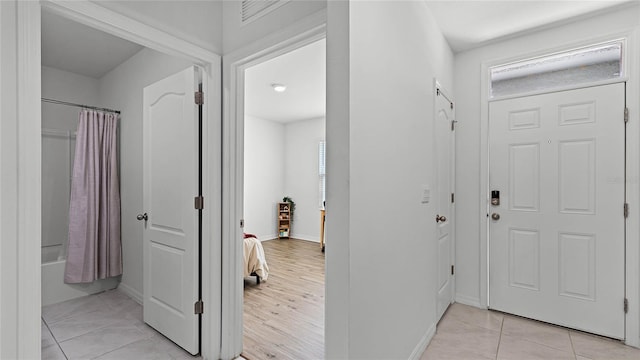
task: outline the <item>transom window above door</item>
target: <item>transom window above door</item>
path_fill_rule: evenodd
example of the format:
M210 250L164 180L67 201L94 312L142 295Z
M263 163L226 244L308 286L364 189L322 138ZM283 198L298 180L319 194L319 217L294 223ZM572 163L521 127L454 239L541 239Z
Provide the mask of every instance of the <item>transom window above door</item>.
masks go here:
M551 54L496 66L490 68L490 98L502 97L569 87L615 79L623 77L623 47L624 39L608 42Z

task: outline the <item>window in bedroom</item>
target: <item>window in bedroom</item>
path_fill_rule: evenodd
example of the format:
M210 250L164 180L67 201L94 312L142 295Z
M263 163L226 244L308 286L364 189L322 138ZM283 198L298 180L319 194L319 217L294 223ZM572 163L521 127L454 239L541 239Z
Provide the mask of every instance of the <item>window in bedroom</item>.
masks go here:
M324 203L326 199L326 168L325 164L326 154L326 142L320 140L318 148L318 161L319 167L318 165L319 183L319 204L320 208L324 208Z

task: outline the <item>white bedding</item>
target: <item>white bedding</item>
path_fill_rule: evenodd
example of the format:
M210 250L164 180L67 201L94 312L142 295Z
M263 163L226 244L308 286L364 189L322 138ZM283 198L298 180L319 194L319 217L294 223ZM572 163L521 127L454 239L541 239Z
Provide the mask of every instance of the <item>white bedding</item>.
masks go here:
M260 280L267 280L269 272L269 269L266 261L263 247L261 243L257 238L250 237L244 239L244 277L248 277L255 273L255 275L259 276Z

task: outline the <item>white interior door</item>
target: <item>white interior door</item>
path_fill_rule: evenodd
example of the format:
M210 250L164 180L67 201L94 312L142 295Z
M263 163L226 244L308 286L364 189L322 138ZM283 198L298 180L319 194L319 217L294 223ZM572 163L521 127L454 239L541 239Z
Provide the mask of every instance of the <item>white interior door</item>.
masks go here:
M194 305L199 299L198 211L194 207L194 197L198 195L198 111L193 97L198 85L197 73L193 67L144 87L144 107L143 116L144 146L143 195L146 214L144 236L144 321L190 353L196 355L199 351L199 315L194 314Z
M625 132L624 114L625 100L625 83L614 84L492 102L490 106L490 190L500 191L500 205L490 205L490 307L506 312L620 339L624 338L624 274Z
M454 151L455 147L453 105L449 98L440 89L436 89L436 131L435 135L437 168L436 201L436 207L437 211L436 222L438 245L438 281L437 304L437 319L441 318L453 299L453 232L454 200L453 196L454 162Z

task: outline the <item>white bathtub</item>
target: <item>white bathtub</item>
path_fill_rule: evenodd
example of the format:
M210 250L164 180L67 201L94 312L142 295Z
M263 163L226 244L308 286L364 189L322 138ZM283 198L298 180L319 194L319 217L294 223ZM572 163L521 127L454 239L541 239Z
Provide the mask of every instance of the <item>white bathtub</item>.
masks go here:
M84 284L64 284L64 272L66 260L57 260L51 262L43 263L41 268L42 272L41 284L42 288L42 306L53 304L64 301L116 288L120 281L120 277L110 278L96 281L92 283Z

